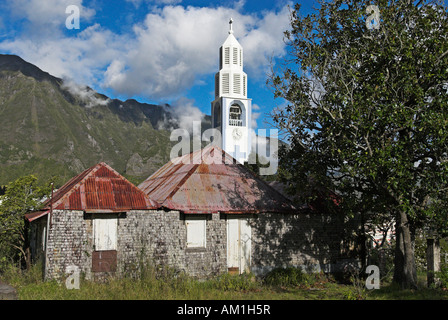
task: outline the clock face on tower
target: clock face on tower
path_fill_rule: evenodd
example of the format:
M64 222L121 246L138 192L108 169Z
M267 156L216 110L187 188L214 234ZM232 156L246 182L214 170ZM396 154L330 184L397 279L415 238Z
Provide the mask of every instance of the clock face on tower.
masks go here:
M232 134L232 135L234 139L235 140L239 140L242 136L242 131L238 128L234 128Z

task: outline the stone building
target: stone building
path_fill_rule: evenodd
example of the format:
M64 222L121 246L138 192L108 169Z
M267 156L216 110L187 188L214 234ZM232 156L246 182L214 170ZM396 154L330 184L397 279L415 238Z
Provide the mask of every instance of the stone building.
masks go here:
M26 215L31 231L31 246L33 258L42 257L45 265L45 279L60 278L74 268L93 279L109 274L124 275L134 272L141 264L166 265L185 272L190 275L203 278L227 272L236 273L250 272L261 274L275 267L294 266L313 271L337 271L347 257L342 246L343 232L341 216L321 213L305 209L297 210L288 199L256 176L221 149L212 146L170 161L137 187L133 185L104 162L88 169L72 179L62 187L46 202L44 210Z
M53 196L45 202L43 210L27 214L25 218L29 221L30 229L30 245L33 261L42 259L44 266L45 279L58 278L64 275L70 267L84 273L88 279L96 274L100 275L124 269L124 264L127 260L129 248L134 248L135 236L139 230L137 225L128 226L150 211L155 213L160 208L159 204L151 200L139 189L105 163L99 163L73 178L55 192Z
M331 272L339 271L349 257L343 241L345 230L343 215L312 210L305 206L297 210L290 200L255 175L219 147L211 146L172 160L138 186L151 198L169 211L165 215L169 221L164 226L171 226L174 233L170 238L159 235L166 243L161 240L158 249L168 253L169 264L198 276L205 276L229 271L237 273L250 272L261 274L275 267L296 266L307 270Z

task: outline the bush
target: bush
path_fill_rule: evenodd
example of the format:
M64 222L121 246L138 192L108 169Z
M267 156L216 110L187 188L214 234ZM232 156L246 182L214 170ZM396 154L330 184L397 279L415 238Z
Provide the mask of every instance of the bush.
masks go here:
M297 268L290 267L288 268L277 268L271 271L266 275L264 280L265 284L273 286L281 286L285 287L290 286L298 286L304 283L307 279L305 275L301 269Z
M214 282L214 287L219 290L230 291L247 291L252 290L256 288L256 284L254 275L245 273L240 275L234 275L226 273L218 277Z
M448 289L448 266L444 266L440 269L442 270L435 275L440 279L441 287L444 288Z

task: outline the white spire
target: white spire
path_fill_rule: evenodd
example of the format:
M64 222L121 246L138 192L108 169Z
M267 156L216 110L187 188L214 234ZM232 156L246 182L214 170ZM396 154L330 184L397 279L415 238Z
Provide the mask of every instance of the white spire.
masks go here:
M247 96L247 75L243 69L243 49L234 34L233 25L233 18L229 18L229 23L228 36L220 48L219 72L215 76L215 99L212 103L212 123L214 128L218 128L221 133L221 142L224 150L242 163L247 160L251 149L251 100Z

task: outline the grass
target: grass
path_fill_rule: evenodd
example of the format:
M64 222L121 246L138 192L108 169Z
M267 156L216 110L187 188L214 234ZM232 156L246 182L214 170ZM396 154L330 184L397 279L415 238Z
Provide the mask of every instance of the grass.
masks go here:
M7 282L16 288L19 299L24 300L356 300L360 299L367 300L448 300L448 291L439 289L422 288L418 290L402 290L393 284L386 281L379 290L366 290L361 281L353 281L347 284L338 283L332 276L321 274L305 274L293 268L275 270L262 279L255 278L252 274L236 275L225 274L205 281L200 281L186 275L177 273L165 268L160 269L148 268L138 278L132 277L117 278L111 277L104 282L97 282L81 279L80 289L68 290L63 281L43 281L40 267L36 266L29 271L25 272L12 268L2 274L0 280Z

